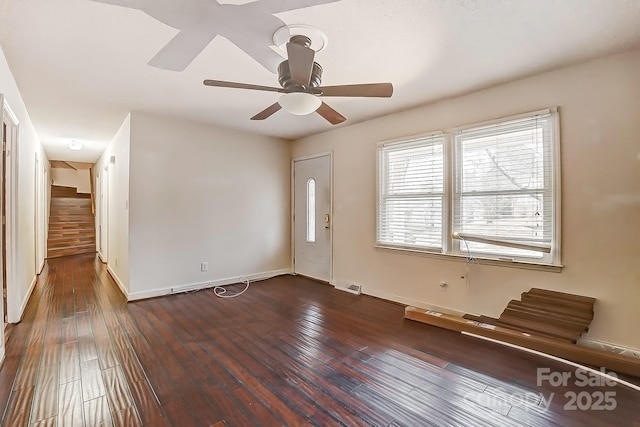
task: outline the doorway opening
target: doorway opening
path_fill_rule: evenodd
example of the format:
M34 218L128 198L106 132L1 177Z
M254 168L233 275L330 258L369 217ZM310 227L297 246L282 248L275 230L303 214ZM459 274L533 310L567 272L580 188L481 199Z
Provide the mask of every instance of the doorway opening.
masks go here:
M19 322L20 309L15 292L14 265L17 248L15 234L17 227L17 217L15 213L15 204L17 193L17 161L19 126L17 117L6 102L4 98L0 93L0 105L2 105L2 155L0 161L0 210L0 264L3 300L2 307L2 313L4 324Z

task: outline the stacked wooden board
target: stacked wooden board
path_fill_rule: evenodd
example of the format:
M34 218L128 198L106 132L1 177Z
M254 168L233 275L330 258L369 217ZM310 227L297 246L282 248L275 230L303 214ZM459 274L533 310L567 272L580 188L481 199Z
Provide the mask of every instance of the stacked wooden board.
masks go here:
M522 294L520 301L512 299L498 319L485 316L466 315L462 317L409 306L405 310L405 318L452 330L475 335L533 350L597 368L604 367L611 370L640 377L640 359L576 344L579 337L587 331L594 315L594 306L596 299L592 298L534 288Z
M582 334L587 331L594 315L595 298L581 296L536 288L532 288L530 291L522 293L521 300L511 300L501 315L498 319L482 316L465 315L464 318L499 326L534 335L576 343Z

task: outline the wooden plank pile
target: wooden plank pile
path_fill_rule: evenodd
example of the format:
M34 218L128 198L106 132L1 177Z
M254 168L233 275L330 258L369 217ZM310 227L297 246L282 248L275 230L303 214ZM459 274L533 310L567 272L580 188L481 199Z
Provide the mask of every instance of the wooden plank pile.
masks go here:
M594 315L595 298L581 296L541 289L535 288L521 294L521 300L511 300L499 318L471 315L457 316L409 306L405 310L405 318L447 329L475 335L533 350L597 368L604 367L619 373L624 373L640 377L640 359L580 345L576 343L582 334L587 332Z

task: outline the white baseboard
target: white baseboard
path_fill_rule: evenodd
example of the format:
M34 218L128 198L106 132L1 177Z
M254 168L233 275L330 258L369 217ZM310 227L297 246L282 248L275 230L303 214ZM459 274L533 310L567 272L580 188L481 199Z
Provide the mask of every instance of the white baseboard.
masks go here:
M436 311L446 314L458 316L462 316L467 313L451 308L432 304L426 302L380 291L372 290L364 286L362 286L361 290L363 294L372 296L386 300L424 309Z
M120 289L124 296L128 299L129 295L124 285L118 276L115 272L111 267L111 266L107 264L107 270Z
M34 277L22 302L21 303L19 311L19 317L16 323L22 320L23 315L29 300L37 282L38 278L38 276L34 276Z
M587 338L581 338L578 340L578 344L597 349L611 352L622 355L638 358L640 359L640 349L636 349L598 340Z
M137 292L128 293L128 300L131 301L162 296L191 291L199 290L219 286L224 286L239 283L248 280L251 282L259 281L282 275L292 274L291 267L286 269L274 270L265 272L214 280L203 282L184 284L179 284L172 287L159 288L155 289Z
M100 251L98 251L98 256L101 262L105 264L107 263L105 259Z

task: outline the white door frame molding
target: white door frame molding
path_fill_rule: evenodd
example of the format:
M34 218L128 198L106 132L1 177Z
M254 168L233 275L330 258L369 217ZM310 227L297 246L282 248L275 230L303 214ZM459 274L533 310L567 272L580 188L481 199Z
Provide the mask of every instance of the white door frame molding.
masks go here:
M330 193L329 208L330 218L329 241L329 283L333 285L334 275L334 263L333 256L334 252L333 243L334 218L333 199L333 183L334 179L333 174L333 151L329 151L303 156L291 158L291 198L290 202L291 210L290 216L291 230L291 257L290 261L293 274L296 274L294 261L295 253L295 222L294 218L295 212L295 163L301 161L325 157L329 156L329 185Z
M5 264L6 262L7 294L7 319L9 323L16 323L20 321L20 311L21 305L19 287L16 274L17 237L18 223L19 219L17 213L17 192L19 176L18 151L19 147L18 141L19 135L19 120L3 97L3 109L2 120L7 122L8 137L7 138L7 160L5 174L6 197L5 201L6 205L6 243L7 243Z
M109 191L110 186L109 177L110 176L109 169L109 164L106 164L100 174L100 219L99 228L100 238L98 248L98 254L100 259L103 263L108 264L109 232Z

